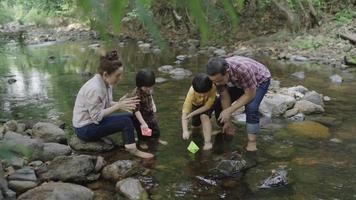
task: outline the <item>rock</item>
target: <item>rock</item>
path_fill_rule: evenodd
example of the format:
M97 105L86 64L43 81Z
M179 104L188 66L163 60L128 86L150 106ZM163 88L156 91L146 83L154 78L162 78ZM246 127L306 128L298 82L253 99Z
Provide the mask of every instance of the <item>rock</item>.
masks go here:
M355 56L348 55L344 57L344 61L346 65L352 66L356 66L356 56Z
M293 55L288 58L292 61L302 62L306 62L310 60L309 59L303 56L297 55Z
M152 51L152 53L157 55L161 53L161 49L157 48L154 48Z
M15 132L9 131L7 131L3 137L3 138L8 140L15 139L31 139L30 136L20 134Z
M19 138L7 138L6 136L10 135L7 133L4 138L4 143L14 152L27 157L31 160L35 160L40 158L42 154L44 145L42 141L35 139L26 138L26 137L21 135L22 137L23 138L17 137ZM18 148L21 147L23 148Z
M132 178L128 178L121 181L117 182L116 186L116 190L121 192L124 196L131 200L147 199L148 197L146 192L143 188L139 180Z
M8 165L13 166L15 168L22 168L27 162L26 160L22 158L15 155L11 155L11 157L5 161Z
M100 140L101 141L95 142L88 142L80 140L77 136L74 135L70 138L69 143L70 147L75 150L77 151L81 151L98 152L104 152L112 150L114 147L114 145L111 145L104 142Z
M44 161L49 161L53 159L58 156L70 155L71 153L71 149L69 146L61 144L55 143L44 143L44 147L43 151L42 158Z
M211 46L209 47L207 48L209 49L207 49L209 53L214 53L214 51L218 48Z
M9 181L9 188L13 190L17 193L21 193L33 188L35 188L37 185L37 183L32 181L18 181L14 180L16 181Z
M173 70L169 72L171 78L178 80L179 80L183 79L192 75L192 72L186 69L180 68L177 68L173 69Z
M16 193L8 188L8 184L6 180L1 176L0 179L0 199L11 200L16 200ZM3 170L2 169L0 170L3 175Z
M72 184L73 183L52 182L48 182L50 183L44 183L40 186L33 189L29 190L18 197L18 200L54 200L52 199L59 200L67 200L71 199L80 200L93 200L94 198L94 193L89 189L80 185Z
M65 132L57 126L53 124L49 123L42 122L38 122L32 127L33 132L32 136L35 138L37 138L41 139L45 142L50 142L65 143L66 139L65 134Z
M200 45L200 41L195 39L188 39L187 42L189 45L190 46L198 47Z
M305 120L305 115L303 113L299 113L293 116L289 117L288 116L288 120L294 122L300 122Z
M139 171L139 167L137 162L129 160L119 160L109 165L105 166L103 170L102 171L102 176L105 180L106 179L117 181L132 175L138 172Z
M295 104L296 100L292 97L286 95L278 94L266 94L261 103L260 106L259 110L263 115L271 117L272 116L278 116L283 115L286 110L290 108Z
M280 88L280 81L278 81L273 79L272 78L268 89L271 91L275 92L279 90Z
M287 126L287 130L292 134L299 137L305 137L315 139L325 139L330 137L329 129L326 127L316 122L309 121L305 121L303 122L297 122L290 124Z
M156 84L157 83L163 83L167 81L167 79L166 78L158 77L155 79Z
M97 43L96 44L92 44L88 46L90 49L94 49L94 50L99 48L101 45Z
M331 76L328 78L332 81L330 82L337 83L342 83L343 82L343 78L340 76L336 74Z
M309 101L317 105L324 107L323 99L322 95L314 91L309 91L311 92L307 92L302 99L303 100Z
M8 176L8 180L27 181L37 182L37 178L34 170L30 168L26 167L27 168L24 168L17 170L13 173L12 173Z
M313 103L309 101L303 100L299 101L297 101L294 106L294 109L296 109L300 112L306 114L310 114L323 113L325 111L323 107L319 105Z
M175 57L177 58L176 59L180 61L184 61L187 57L187 55L179 55Z
M16 132L17 128L17 122L15 120L12 120L8 121L4 124L5 132L9 131L14 132Z
M323 99L325 101L330 101L332 99L330 97L326 96L324 96Z
M17 80L13 78L9 78L8 81L9 84L13 84L13 83L17 82Z
M95 169L94 167L94 172L99 172L106 164L106 163L103 157L102 156L98 156L96 160Z
M289 91L298 92L304 95L305 94L309 91L307 88L301 85L297 85L299 86L296 86L288 88Z
M312 115L307 117L307 120L312 121L314 121L322 124L329 127L340 125L342 122L336 118L335 117L320 115Z
M165 65L160 67L159 66L158 71L165 73L169 73L175 68L173 66L169 65Z
M332 142L337 143L342 143L342 140L341 140L337 138L333 138L329 140Z
M92 181L91 176L95 169L96 158L94 156L84 155L74 155L72 156L59 156L53 159L48 166L48 170L46 172L39 174L41 180L54 180L78 182L87 182Z
M26 128L26 124L22 123L18 123L17 126L16 132L22 134L27 134L25 132Z
M148 43L141 43L143 44L139 44L138 46L140 50L144 53L149 53L150 51L151 45Z
M226 51L223 49L217 49L214 51L214 55L221 57L225 56L226 55Z
M305 74L304 71L298 71L300 72L296 72L292 74L291 73L291 77L299 79L301 79L301 80L305 78Z

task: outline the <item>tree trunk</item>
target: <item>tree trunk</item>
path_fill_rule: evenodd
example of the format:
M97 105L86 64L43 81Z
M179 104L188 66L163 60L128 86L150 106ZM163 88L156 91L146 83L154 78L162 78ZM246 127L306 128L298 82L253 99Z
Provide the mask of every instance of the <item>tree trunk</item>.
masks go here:
M285 2L285 1L276 0L272 0L272 2L279 11L286 17L287 21L287 26L293 33L299 30L300 28L300 23L298 19L294 14L293 12Z

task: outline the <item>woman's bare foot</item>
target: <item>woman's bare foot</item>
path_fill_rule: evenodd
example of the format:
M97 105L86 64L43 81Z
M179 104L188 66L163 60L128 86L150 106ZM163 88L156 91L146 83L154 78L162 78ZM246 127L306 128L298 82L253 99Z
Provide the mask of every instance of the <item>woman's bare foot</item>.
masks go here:
M203 148L203 150L211 150L213 145L212 144L211 142L205 142Z
M153 154L144 152L137 149L136 144L134 143L132 144L126 144L125 147L126 151L127 151L131 154L141 158L147 159L149 158L153 158L154 156Z

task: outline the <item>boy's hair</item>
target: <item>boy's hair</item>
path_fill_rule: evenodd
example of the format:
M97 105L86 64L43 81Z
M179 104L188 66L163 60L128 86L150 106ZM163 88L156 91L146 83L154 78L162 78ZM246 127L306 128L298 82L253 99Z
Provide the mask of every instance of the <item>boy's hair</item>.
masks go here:
M150 87L154 85L155 83L155 75L153 71L148 69L141 69L136 75L136 86L139 87Z
M211 90L212 86L212 82L209 78L207 74L201 73L200 73L193 78L192 83L193 88L195 92L200 93L205 93Z
M214 76L218 74L225 75L226 71L228 67L228 64L224 58L219 57L215 57L210 59L209 60L206 66L206 71L209 76Z

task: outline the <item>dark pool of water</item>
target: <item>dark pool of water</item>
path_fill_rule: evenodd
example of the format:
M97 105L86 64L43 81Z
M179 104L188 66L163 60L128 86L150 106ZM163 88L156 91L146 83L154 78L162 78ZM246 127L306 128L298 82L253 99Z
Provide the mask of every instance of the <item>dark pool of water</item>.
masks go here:
M140 178L149 186L149 191L152 199L356 199L356 171L355 167L356 139L356 106L355 102L356 98L354 74L337 71L326 66L309 64L292 64L282 63L264 58L257 58L269 67L275 79L281 81L281 85L287 87L300 84L332 98L331 102L326 102L326 111L324 115L334 118L338 123L330 127L331 137L325 140L296 140L289 138L278 140L274 138L274 133L282 130L268 129L263 130L260 139L260 165L248 171L240 181L227 183L217 186L206 185L198 181L194 176L201 175L207 175L208 171L216 165L217 159L225 154L242 148L246 142L244 129L244 125L237 125L237 133L231 142L216 142L212 152L199 152L195 155L190 155L186 149L188 142L181 139L180 117L181 107L190 84L190 78L177 81L171 79L167 82L155 85L155 99L158 109L157 114L162 133L162 137L169 142L169 146L159 146L155 152L156 158L154 162L149 164L152 176ZM70 130L72 111L76 94L81 86L96 70L98 56L93 49L88 48L89 42L72 42L47 45L30 46L25 48L20 48L15 45L3 46L0 55L0 118L4 120L13 119L23 121L37 121L41 120L64 121ZM164 53L157 55L140 53L135 45L127 44L121 51L125 66L124 79L114 91L114 97L118 98L133 88L135 71L141 68L150 68L155 70L158 76L170 78L156 71L158 67L167 64L174 65L175 57L179 52ZM264 190L257 189L258 183L268 176L271 170L283 166L289 171L290 183L287 187ZM204 72L204 67L208 57L201 56L189 58L179 66L189 69L194 73ZM286 156L274 157L267 153L270 148L277 145L293 148L294 153ZM107 197L104 192L115 193L112 186L104 181L101 188L96 191L98 199ZM328 77L335 73L342 75L346 80L340 85L331 84ZM122 151L110 152L110 160L132 158ZM305 71L306 78L302 81L291 78L290 74L297 71ZM337 138L343 140L341 144L330 142L330 138ZM16 82L12 84L7 83L10 78L15 78ZM201 138L197 137L195 141L201 144Z

